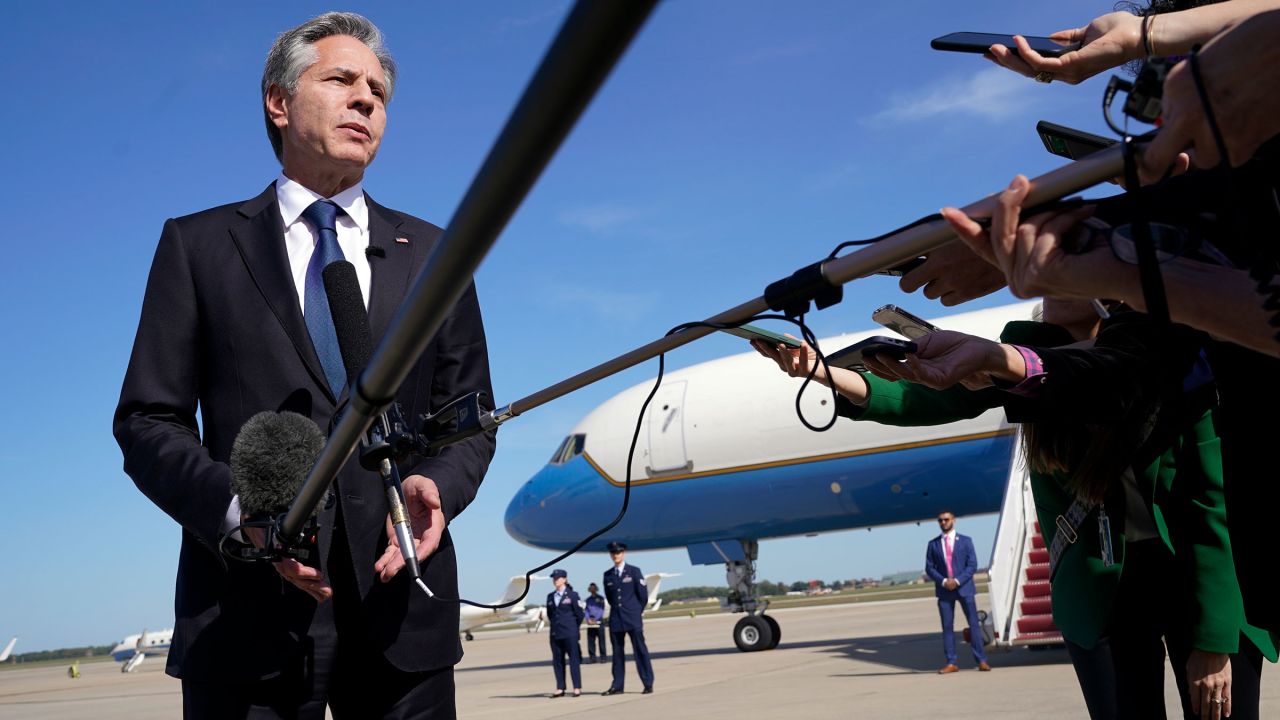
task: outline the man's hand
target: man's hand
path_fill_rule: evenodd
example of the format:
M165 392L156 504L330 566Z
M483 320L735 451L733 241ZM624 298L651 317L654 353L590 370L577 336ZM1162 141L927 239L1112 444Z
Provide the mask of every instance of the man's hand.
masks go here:
M958 582L952 578L947 578L943 583L944 588L948 590L955 590L958 586Z
M1045 57L1034 51L1022 36L1014 36L1018 49L1016 53L1001 45L996 45L989 49L989 56L995 63L1028 77L1033 77L1042 72L1049 73L1052 79L1070 84L1077 84L1104 71L1141 57L1141 28L1142 18L1126 12L1114 12L1096 18L1086 26L1052 33L1050 39L1062 45L1081 43L1080 48L1055 58Z
M964 243L952 242L929 253L925 262L902 276L899 284L903 292L910 293L923 287L922 294L929 299L937 299L945 306L954 306L999 290L1005 285L1004 277L998 268L977 255Z
M1081 279L1090 274L1090 267L1100 259L1104 261L1111 257L1110 253L1097 252L1069 256L1063 249L1063 239L1076 229L1079 224L1092 215L1093 207L1042 213L1021 222L1021 209L1031 185L1025 176L1018 175L999 196L989 232L956 208L944 208L941 213L960 237L977 254L1000 268L1013 295L1023 299L1045 295L1085 298L1104 295L1081 293Z
M1230 659L1227 654L1206 652L1199 650L1192 650L1186 668L1192 711L1204 720L1219 720L1231 715L1231 687L1232 677ZM1221 699L1220 703L1212 702L1216 699Z
M1274 40L1280 35L1280 11L1271 11L1249 18L1206 44L1198 57L1205 91L1222 134L1230 165L1238 166L1253 156L1261 144L1280 132L1280 95L1274 91L1280 80L1280 44ZM1187 60L1183 60L1171 70L1165 80L1162 100L1163 125L1158 135L1142 153L1140 171L1143 182L1154 182L1164 175L1180 151L1189 150L1196 167L1211 168L1221 162L1219 149L1214 139Z
M411 475L403 481L407 512L414 541L418 562L422 563L438 549L446 523L441 507L441 501L438 488L434 481L422 475ZM382 582L389 582L405 565L396 535L389 516L387 522L388 545L382 556L375 563L374 568Z
M287 558L281 561L272 563L276 570L286 581L308 594L320 604L332 597L332 589L326 581L320 570L303 564L295 559ZM242 533L256 547L261 548L265 546L266 529L259 527L242 527Z

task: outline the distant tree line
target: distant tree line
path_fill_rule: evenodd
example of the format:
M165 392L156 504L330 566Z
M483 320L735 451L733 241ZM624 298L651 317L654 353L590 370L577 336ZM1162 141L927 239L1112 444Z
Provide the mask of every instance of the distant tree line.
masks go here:
M803 592L814 588L838 590L853 586L849 581L838 580L830 582L818 580L816 581L798 581L791 583L764 581L758 583L756 587L758 596L773 596L784 595L789 591ZM681 601L690 599L723 598L727 597L729 590L726 586L689 586L662 590L661 595L665 602Z
M101 646L90 646L20 653L15 653L8 662L17 663L36 662L50 660L78 659L109 654L113 646L108 644Z

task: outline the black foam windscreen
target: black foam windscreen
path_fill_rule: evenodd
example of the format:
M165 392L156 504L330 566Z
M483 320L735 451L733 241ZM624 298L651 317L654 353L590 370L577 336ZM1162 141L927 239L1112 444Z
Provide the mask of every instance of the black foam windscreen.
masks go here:
M323 269L322 277L349 386L354 389L356 378L368 363L372 352L372 340L368 316L354 266L349 262L344 260L331 263Z
M232 492L239 496L241 512L247 515L278 514L288 510L325 444L325 435L312 420L296 413L263 411L253 416L242 426L233 444L230 460Z

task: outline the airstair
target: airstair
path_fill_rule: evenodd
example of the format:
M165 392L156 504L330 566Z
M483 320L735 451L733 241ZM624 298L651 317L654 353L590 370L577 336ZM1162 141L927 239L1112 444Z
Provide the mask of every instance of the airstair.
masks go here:
M1050 573L1049 554L1036 517L1029 476L1020 457L1020 443L1015 445L990 564L989 601L992 607L984 627L987 643L1004 648L1028 645L1058 645L1063 643L1062 635L1053 622L1050 589Z

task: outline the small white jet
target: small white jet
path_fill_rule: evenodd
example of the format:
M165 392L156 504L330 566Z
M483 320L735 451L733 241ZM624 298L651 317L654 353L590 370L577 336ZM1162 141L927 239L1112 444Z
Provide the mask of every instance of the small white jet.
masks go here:
M147 656L154 655L158 656L167 655L172 642L173 628L150 632L144 629L142 633L127 636L113 647L111 654L113 660L123 663L121 669L122 673L131 673L144 661Z
M519 603L515 605L497 610L492 610L463 605L460 610L459 632L469 641L474 639L472 631L483 626L501 623L524 620L523 616L528 614L527 603ZM516 575L511 578L501 598L491 604L505 603L515 599L525 590L525 575ZM533 575L532 581L542 580L547 578Z

